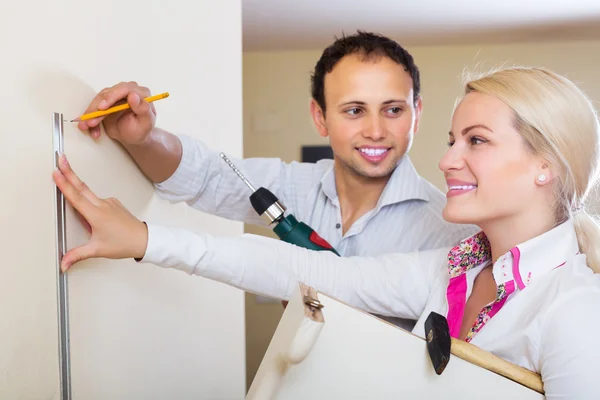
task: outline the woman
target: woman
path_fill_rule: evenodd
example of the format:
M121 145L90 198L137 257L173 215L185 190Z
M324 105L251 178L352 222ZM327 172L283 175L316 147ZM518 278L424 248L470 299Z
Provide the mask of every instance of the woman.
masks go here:
M328 252L310 251L272 239L250 235L233 238L222 238L144 223L134 217L114 199L101 200L81 183L63 158L53 178L68 200L91 225L92 237L88 243L65 254L62 266L65 270L78 261L92 257L121 258L134 257L140 261L178 269L280 299L288 299L299 280L362 310L381 315L418 319L413 333L424 336L423 322L432 310L447 316L452 336L463 339L510 361L542 374L547 398L597 398L595 361L600 358L596 337L600 324L597 314L600 304L599 258L600 228L584 210L584 203L597 178L600 144L598 118L589 100L573 83L547 70L531 68L509 68L492 73L466 83L465 94L454 111L449 138L449 149L439 164L448 182L448 200L442 216L450 222L478 225L483 231L458 243L455 247L407 254L340 258Z

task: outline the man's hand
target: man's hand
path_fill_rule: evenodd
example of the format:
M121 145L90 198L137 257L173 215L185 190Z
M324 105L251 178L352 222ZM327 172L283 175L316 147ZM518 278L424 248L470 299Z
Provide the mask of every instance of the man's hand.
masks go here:
M144 144L155 126L156 112L154 105L143 100L152 94L149 89L141 86L134 82L121 82L109 88L102 89L89 105L84 113L88 113L101 110L105 110L115 105L129 103L130 109L78 123L79 130L88 130L93 138L98 138L100 134L100 124L103 123L106 132L109 137L118 141L124 145L135 146Z
M80 261L91 258L107 258L111 259L134 258L142 258L146 251L148 236L146 225L135 217L115 198L100 199L80 180L71 168L64 154L59 161L59 169L53 173L53 179L65 198L75 209L79 213L91 236L90 240L85 244L69 251L64 255L61 264L62 272L66 271L74 264Z

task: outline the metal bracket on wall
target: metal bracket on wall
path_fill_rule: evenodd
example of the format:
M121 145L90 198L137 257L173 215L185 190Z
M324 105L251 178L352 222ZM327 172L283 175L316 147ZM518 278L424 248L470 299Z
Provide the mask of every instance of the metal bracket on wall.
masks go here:
M62 273L60 266L63 256L66 252L66 206L65 199L61 191L55 186L56 222L56 260L58 292L58 311L59 345L59 357L61 400L71 400L70 361L69 328L68 303L68 284L67 275ZM63 152L63 117L61 113L53 113L53 134L54 156L54 167L58 168L59 157Z

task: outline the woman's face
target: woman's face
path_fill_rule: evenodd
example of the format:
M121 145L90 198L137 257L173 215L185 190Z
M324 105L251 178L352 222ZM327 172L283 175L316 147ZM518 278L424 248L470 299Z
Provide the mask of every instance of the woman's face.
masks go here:
M499 99L489 95L471 92L462 99L453 116L449 138L449 149L439 163L439 167L444 173L448 187L447 204L443 212L444 218L450 222L474 224L482 227L490 222L505 219L526 217L530 210L540 204L540 185L546 184L551 179L548 169L544 169L544 162L530 151L514 126L515 116L512 110ZM548 175L545 183L536 180L541 173Z

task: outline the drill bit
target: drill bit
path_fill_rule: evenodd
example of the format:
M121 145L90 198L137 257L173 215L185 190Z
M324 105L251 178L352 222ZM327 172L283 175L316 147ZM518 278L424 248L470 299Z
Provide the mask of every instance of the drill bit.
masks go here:
M226 162L241 179L252 191L252 192L256 192L256 190L253 186L243 175L235 165L226 157L224 153L220 153L220 157Z

